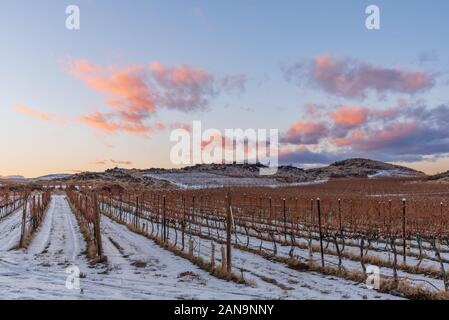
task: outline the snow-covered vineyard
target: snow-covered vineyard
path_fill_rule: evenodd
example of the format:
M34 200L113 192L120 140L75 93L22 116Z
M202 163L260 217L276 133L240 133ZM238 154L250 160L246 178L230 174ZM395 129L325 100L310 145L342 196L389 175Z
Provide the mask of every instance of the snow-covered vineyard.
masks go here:
M32 210L37 208L30 199L24 215L24 207L20 199L9 199L16 204L3 208L0 217L0 286L2 299L278 299L399 299L396 295L380 293L367 288L365 284L318 272L294 270L284 263L268 259L256 253L236 247L232 250L234 271L242 274L245 281L241 282L223 279L199 267L197 263L186 257L190 247L186 244L182 250L185 254L179 254L181 239L177 239L177 251L162 245L141 231L120 223L117 207L113 207L108 211L102 211L100 227L102 258L94 263L88 257L89 245L80 227L80 221L66 194L60 192L53 194L38 226L23 247L18 246L24 235L23 220L25 215L26 224L36 222ZM219 244L201 237L199 233L192 232L187 239L195 244L194 255L210 260L211 247L217 245L217 256L216 263L220 265ZM169 229L167 235L172 243L175 237L180 237L175 229ZM141 228L150 235L148 228L162 228L162 225L148 224ZM79 269L79 288L71 281ZM261 242L255 238L248 238L256 247ZM349 268L352 264L345 261Z

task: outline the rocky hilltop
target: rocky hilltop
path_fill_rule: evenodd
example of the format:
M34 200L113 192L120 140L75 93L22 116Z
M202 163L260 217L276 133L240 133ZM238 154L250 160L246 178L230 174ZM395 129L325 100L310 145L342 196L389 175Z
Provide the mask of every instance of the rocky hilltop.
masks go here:
M429 181L436 182L449 183L449 171L445 171L447 172L440 173L435 175L433 175L429 177L428 178Z
M340 178L370 178L370 179L391 177L412 178L420 178L427 177L424 173L405 167L368 159L361 159L357 158L336 162L326 167L316 168L306 170L292 166L279 166L276 174L269 176L260 176L260 169L266 167L261 163L251 164L201 164L178 169L168 169L154 168L141 170L135 169L114 168L101 172L85 172L72 175L51 175L33 179L25 179L20 183L59 183L68 184L72 183L119 184L125 186L149 186L154 188L203 187L213 187L229 185L262 186L283 186L297 184L312 183ZM449 172L428 178L433 180L446 179L449 183Z
M368 159L355 158L336 162L326 167L313 169L309 169L307 172L308 176L313 179L332 178L345 178L356 177L361 178L365 177L370 178L393 177L424 177L425 173L409 168L405 167L382 162Z

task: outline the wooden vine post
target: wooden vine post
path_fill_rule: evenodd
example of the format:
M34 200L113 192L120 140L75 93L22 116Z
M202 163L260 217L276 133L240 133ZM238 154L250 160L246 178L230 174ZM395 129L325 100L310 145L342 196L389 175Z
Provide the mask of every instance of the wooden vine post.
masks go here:
M318 216L319 230L320 244L321 262L323 269L325 265L324 262L324 258L323 239L322 226L321 213L320 198L317 198L317 204Z
M120 192L119 199L120 202L119 207L119 221L122 221L123 210L122 205L123 207L122 200L122 192Z
M402 219L402 231L403 249L403 262L405 266L406 264L406 199L403 199L402 202L403 202Z
M163 199L163 232L162 239L164 243L166 240L166 198L164 194Z
M283 219L284 229L284 233L285 241L287 241L287 225L286 208L286 200L287 199L283 198Z
M134 221L134 225L137 230L139 224L138 220L139 210L139 198L140 197L136 196L136 205Z
M95 191L93 194L93 199L94 219L94 235L97 247L97 253L100 258L103 254L101 236L100 221L100 217L98 205L97 193Z
M338 202L338 209L339 219L339 223L340 237L344 238L343 237L342 217L341 204L341 200L339 197Z
M273 220L272 213L272 199L270 196L269 201L269 216L270 222L271 224Z
M182 198L183 208L182 225L182 249L184 252L185 246L185 232L186 214L185 201L185 197Z
M24 201L22 213L22 214L21 233L19 245L20 248L23 248L26 229L26 221L27 211L28 193L26 192L25 191L24 198L23 202Z
M228 273L232 272L232 254L231 252L232 248L231 242L232 230L232 219L231 204L232 206L231 199L231 193L228 191L226 198L226 232L227 236L226 243L226 253L227 271Z

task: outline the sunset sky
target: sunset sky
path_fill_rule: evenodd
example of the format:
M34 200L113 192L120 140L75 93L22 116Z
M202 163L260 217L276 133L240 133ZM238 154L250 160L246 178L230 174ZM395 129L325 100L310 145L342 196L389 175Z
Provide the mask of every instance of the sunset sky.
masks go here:
M0 15L0 66L0 131L1 139L0 176L17 175L32 177L53 173L72 173L85 170L98 171L117 166L129 168L171 167L169 134L172 129L191 126L193 120L201 120L204 128L276 128L280 130L281 163L313 166L353 157L364 157L406 165L431 173L449 170L449 21L449 4L448 0L420 1L312 1L224 0L204 1L38 0L2 0ZM371 4L379 5L381 12L381 30L368 30L365 26L365 8ZM67 30L65 8L71 4L79 5L81 12L81 31Z

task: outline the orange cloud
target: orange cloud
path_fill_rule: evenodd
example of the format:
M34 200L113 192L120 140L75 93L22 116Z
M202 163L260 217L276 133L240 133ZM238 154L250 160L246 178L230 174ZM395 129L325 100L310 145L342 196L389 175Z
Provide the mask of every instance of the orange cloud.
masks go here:
M291 126L281 139L283 142L297 144L304 144L308 145L313 144L317 144L320 140L328 135L329 131L328 126L324 122L304 121L298 121Z
M109 160L97 160L90 163L91 164L100 166L104 166L108 164L106 163L110 163L114 165L124 165L129 166L133 164L133 162L131 161L123 161L111 159Z
M91 164L101 166L106 165L106 160L97 160L95 161L89 163Z
M357 107L341 106L335 111L329 114L331 118L337 126L338 125L348 128L352 128L364 124L366 121L369 113L369 109L364 107Z
M110 65L106 66L95 65L84 59L66 61L65 67L70 74L81 80L91 89L105 96L105 102L112 110L106 113L95 112L81 117L81 121L99 130L109 133L121 131L129 133L148 136L151 132L173 127L175 124L167 126L161 123L149 126L145 122L150 118L161 108L177 109L183 111L189 111L208 107L210 99L218 95L221 90L237 86L243 88L246 77L240 75L236 77L227 77L219 81L210 73L203 69L182 65L172 67L163 65L159 62L154 62L146 66L137 64L125 66ZM188 125L182 124L181 127L189 129Z
M67 122L65 118L60 116L55 116L55 115L51 113L43 112L29 108L24 105L20 104L16 104L18 105L15 105L15 109L23 114L24 114L33 118L37 119L42 122L57 121L63 123Z
M154 102L154 97L151 89L145 80L145 71L143 67L137 65L133 65L125 67L111 66L105 67L92 65L87 60L73 60L68 65L68 69L69 73L84 81L87 86L98 92L108 96L106 102L111 106L126 120L133 122L139 121L150 116L156 110L156 106Z
M148 136L152 130L148 125L136 123L117 123L112 120L113 114L102 113L98 112L94 112L90 114L80 117L80 120L86 124L104 132L111 133L122 131L130 133Z
M340 147L349 146L354 142L352 141L360 141L365 136L365 132L364 131L360 129L356 129L350 133L348 137L340 138L333 139L331 142L335 145Z
M129 166L133 164L133 162L131 161L123 161L110 159L110 162L115 165L124 165Z

